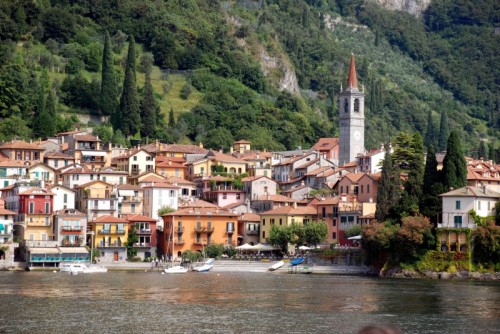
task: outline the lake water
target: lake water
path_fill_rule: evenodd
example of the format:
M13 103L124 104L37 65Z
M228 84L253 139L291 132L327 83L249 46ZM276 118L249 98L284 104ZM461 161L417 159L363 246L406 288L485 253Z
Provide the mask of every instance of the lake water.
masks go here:
M356 333L362 326L370 324L396 324L406 333L500 333L500 284L492 282L411 280L385 279L348 276L313 275L293 275L282 273L190 273L183 275L163 275L157 272L109 272L105 274L81 274L74 276L63 273L41 272L0 272L0 333L309 333Z

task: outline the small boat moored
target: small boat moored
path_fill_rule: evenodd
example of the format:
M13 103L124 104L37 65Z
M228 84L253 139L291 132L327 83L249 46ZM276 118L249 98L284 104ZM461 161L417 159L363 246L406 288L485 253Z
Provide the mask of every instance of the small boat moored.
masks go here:
M276 263L275 263L268 268L269 271L274 271L280 268L284 265L284 261L280 261Z
M207 272L213 267L215 259L211 258L209 259L208 259L199 266L193 268L193 271L202 272Z
M189 269L182 266L172 266L174 267L165 268L164 271L165 273L170 274L182 274L187 273L188 270Z

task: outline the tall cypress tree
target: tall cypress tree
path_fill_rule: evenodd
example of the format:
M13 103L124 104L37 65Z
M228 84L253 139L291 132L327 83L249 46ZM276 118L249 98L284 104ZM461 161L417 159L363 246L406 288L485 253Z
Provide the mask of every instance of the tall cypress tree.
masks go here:
M156 114L157 104L155 98L150 76L150 71L146 71L145 84L143 93L143 97L141 105L142 130L141 132L142 136L147 137L153 137L156 130Z
M487 148L483 140L481 140L479 145L477 157L479 159L487 159L488 155L487 152Z
M381 177L378 185L375 218L380 222L381 222L388 218L393 208L398 202L400 195L400 183L399 168L393 164L390 152L387 150L384 158Z
M423 147L422 138L419 132L417 132L413 135L412 142L413 155L409 163L409 168L408 179L405 185L405 190L410 196L414 197L416 201L421 197L422 193L424 170L424 155Z
M438 164L434 147L432 145L428 148L424 173L423 189L422 190L423 194L420 200L420 212L431 220L432 223L436 224L438 215L441 211L441 199L439 198L439 194L445 192L443 186L440 181L440 173L437 168Z
M424 143L425 147L429 147L431 145L435 145L435 136L436 138L435 128L432 116L432 111L429 111L427 121L427 128L425 136Z
M120 112L120 122L119 127L125 136L135 135L134 134L141 129L140 108L136 86L135 63L135 41L132 35L130 36L128 52L123 87L119 108Z
M438 140L438 151L442 151L446 150L448 138L449 138L449 128L447 115L444 109L441 113L440 128Z
M443 182L446 189L452 188L457 189L465 186L467 179L467 170L466 163L460 139L459 135L457 131L452 131L449 138L446 150L447 152L445 157L443 161Z
M173 108L171 108L169 114L168 126L172 128L174 128L176 124L175 121L174 113Z
M112 48L110 37L108 31L106 31L105 38L102 62L102 74L101 81L100 102L99 104L101 113L107 116L111 115L116 112L118 105L118 100L119 92L116 74L113 67Z

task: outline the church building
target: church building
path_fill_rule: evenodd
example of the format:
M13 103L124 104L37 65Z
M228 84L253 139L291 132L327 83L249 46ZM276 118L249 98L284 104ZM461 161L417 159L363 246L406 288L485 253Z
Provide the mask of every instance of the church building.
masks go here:
M341 89L339 96L339 167L355 160L356 156L364 152L365 119L364 114L364 88L362 92L358 88L357 76L355 66L354 54L351 58L346 89Z

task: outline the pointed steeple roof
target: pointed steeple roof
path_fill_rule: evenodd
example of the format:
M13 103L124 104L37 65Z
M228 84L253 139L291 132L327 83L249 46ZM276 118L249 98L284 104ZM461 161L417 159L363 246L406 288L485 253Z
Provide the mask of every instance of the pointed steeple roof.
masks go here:
M356 70L355 67L355 62L354 55L352 52L351 57L351 59L350 63L348 79L347 84L347 88L355 88L357 89L358 87Z

